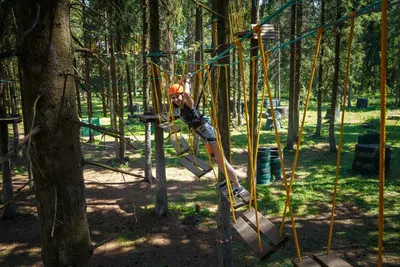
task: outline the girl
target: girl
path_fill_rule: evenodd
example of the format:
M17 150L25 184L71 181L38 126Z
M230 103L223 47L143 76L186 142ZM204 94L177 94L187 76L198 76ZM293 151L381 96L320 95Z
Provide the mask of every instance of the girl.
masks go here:
M219 149L214 131L214 129L210 123L204 119L197 109L193 100L190 96L190 84L189 79L185 79L184 86L181 85L182 81L178 84L173 84L169 89L169 95L175 108L180 108L180 115L182 120L191 128L195 129L195 132L204 140L206 148L218 166L220 170L224 170L224 163L230 180L233 184L233 193L236 195L243 191L243 189L239 182L235 171L231 165L225 158L223 163L221 152ZM225 181L218 186L221 188L227 186Z

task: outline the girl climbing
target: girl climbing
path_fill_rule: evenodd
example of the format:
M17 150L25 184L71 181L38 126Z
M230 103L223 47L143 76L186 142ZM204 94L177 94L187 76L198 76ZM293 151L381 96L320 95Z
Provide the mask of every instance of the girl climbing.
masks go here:
M175 108L179 108L181 119L202 138L208 151L218 166L220 170L224 169L224 163L230 180L233 184L233 193L236 195L240 193L244 190L238 180L236 172L230 163L225 158L224 161L218 146L213 126L207 121L202 116L197 109L193 100L190 95L190 81L187 77L177 84L173 84L169 89L169 95ZM220 184L219 187L222 188L226 186L226 182Z

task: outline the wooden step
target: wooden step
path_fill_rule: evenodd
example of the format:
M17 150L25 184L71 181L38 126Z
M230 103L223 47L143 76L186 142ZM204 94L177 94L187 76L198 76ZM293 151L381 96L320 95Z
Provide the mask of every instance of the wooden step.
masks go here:
M324 253L314 254L313 257L321 266L326 267L350 267L353 266L349 264L334 253L331 252L328 256L326 252L322 252Z
M310 257L307 256L302 258L301 263L298 259L292 260L293 266L298 267L321 267L319 266L328 267L350 267L352 266L332 252L328 255L327 256L326 252L322 252L322 253L315 254Z
M174 134L172 133L180 132L181 130L181 126L176 125L172 123L161 123L163 124L159 124L159 127L163 129L164 132L170 133Z
M187 159L196 164L196 162L198 166L205 171L211 171L212 167L208 164L198 157L197 157L192 154L190 154L186 156Z
M320 267L320 264L317 262L312 258L308 256L306 256L302 258L301 263L298 259L292 260L292 262L293 266L298 267Z
M288 241L288 236L284 233L281 238L280 234L280 230L279 227L275 225L261 214L257 211L260 231L270 240L272 244L271 246L276 250L278 249ZM256 228L256 214L254 209L248 211L243 214L246 219L249 220Z
M190 171L197 177L199 178L209 172L212 168L210 167L203 161L199 158L196 158L197 166L196 163L190 160L191 159L190 155L188 155L180 159L180 161L181 165L188 169ZM204 166L207 165L207 169L204 169L200 166Z
M268 258L273 252L273 248L270 247L265 241L261 239L262 249L262 253L260 250L258 243L258 236L256 230L253 229L243 218L239 217L236 222L232 224L235 229L242 237L251 248L261 260L264 260Z
M182 135L178 136L178 142L176 141L175 136L176 135L172 135L171 138L171 142L176 151L178 155L182 155L182 154L187 152L188 150L189 152L189 147L187 142Z
M247 205L250 199L250 194L244 187L243 190L240 194L236 195L233 196L234 200L235 200L233 204L233 208L236 209L243 206ZM230 200L230 198L228 194L228 189L226 186L222 187L220 187L221 183L223 183L223 182L216 184L216 187L229 202Z

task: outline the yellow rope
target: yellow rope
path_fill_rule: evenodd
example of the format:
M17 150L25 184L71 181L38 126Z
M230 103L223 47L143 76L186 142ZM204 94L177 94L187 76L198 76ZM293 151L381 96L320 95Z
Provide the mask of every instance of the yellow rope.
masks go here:
M386 89L387 91L386 85L387 43L387 15L388 1L384 0L382 2L381 37L381 60L380 62L381 66L380 79L381 101L380 128L380 152L379 185L379 223L378 246L378 266L381 267L383 259L383 241L384 219L384 193L385 171L385 159L386 137Z
M250 194L249 209L251 209L251 204L254 200L255 211L258 237L258 244L260 252L264 252L262 247L260 231L258 221L258 214L256 196L254 181L254 168L255 166L253 154L253 140L250 133L251 133L250 129L249 120L249 115L247 103L247 98L246 93L247 95L245 84L244 70L243 55L242 44L240 41L236 41L235 43L237 47L239 60L239 65L242 81L242 89L244 97L245 113L247 130L248 146L250 166ZM254 82L253 84L253 91L254 89Z
M233 194L231 185L229 177L227 171L225 161L225 156L224 151L222 146L221 137L219 133L217 130L216 126L218 123L216 112L212 115L214 115L214 119L210 121L212 121L214 127L214 131L219 149L222 158L222 162L224 169L224 173L227 184L228 194L229 196L232 215L234 222L236 222L236 218L233 206L233 203L235 203L235 199L233 198ZM207 74L209 87L209 88L211 92L212 87L211 82L211 74L208 66L204 66ZM215 101L212 92L211 93L211 100L212 108L216 111ZM206 93L203 89L203 94L206 98Z
M349 32L347 54L346 69L344 85L343 93L342 110L340 129L340 134L338 148L337 157L336 170L334 184L334 190L333 194L332 207L330 223L330 228L328 238L327 250L327 254L329 255L331 246L332 237L334 221L337 193L338 181L340 165L343 137L344 121L346 105L346 97L348 85L350 67L350 63L354 30L355 18L356 12L352 12L350 15L351 19L350 34Z
M215 107L219 106L218 105L218 101L219 97L218 98L219 90L219 82L217 82L216 87L215 96L214 100L215 98ZM217 81L221 80L220 79L221 71L221 65L218 65L217 77ZM216 110L213 111L216 112Z
M161 122L161 112L159 103L158 98L158 94L156 84L156 78L154 70L154 64L152 61L151 66L151 70L153 78L153 94L154 92L153 100L155 100L156 104L157 113L160 124Z
M199 70L196 74L198 76L199 82L199 90L203 90L202 91L204 95L205 91L202 78L202 74ZM209 164L212 168L216 182L218 182L218 177L213 167L213 165L211 157L209 153L206 153L208 157L209 160ZM207 108L210 115L211 114L209 106L207 104Z
M281 147L280 139L276 123L275 116L275 112L273 107L271 91L267 70L268 70L269 51L264 53L264 49L261 36L261 27L257 24L254 29L258 36L258 40L259 48L263 66L265 83L267 87L268 97L271 109L271 112L273 120L276 139L278 147L279 154L281 165L283 172L283 176L286 194L287 196L287 201L289 201L289 209L291 220L292 226L297 255L301 262L300 250L297 237L297 233L295 225L295 221L292 213L292 209L290 201L290 193L287 184L286 174L284 166L283 157ZM281 237L283 230L283 223L280 229Z

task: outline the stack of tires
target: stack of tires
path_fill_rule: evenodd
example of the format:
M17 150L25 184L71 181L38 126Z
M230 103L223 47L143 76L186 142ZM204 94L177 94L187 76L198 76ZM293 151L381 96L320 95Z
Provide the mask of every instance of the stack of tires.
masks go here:
M274 178L274 180L281 180L282 178L282 171L279 153L278 147L272 147L274 148L270 148L270 165L271 173ZM282 152L282 156L283 158L283 154Z
M271 175L270 158L271 158L270 153L270 149L268 148L262 147L264 148L258 148L257 161L257 184L267 184L269 183L271 179Z

